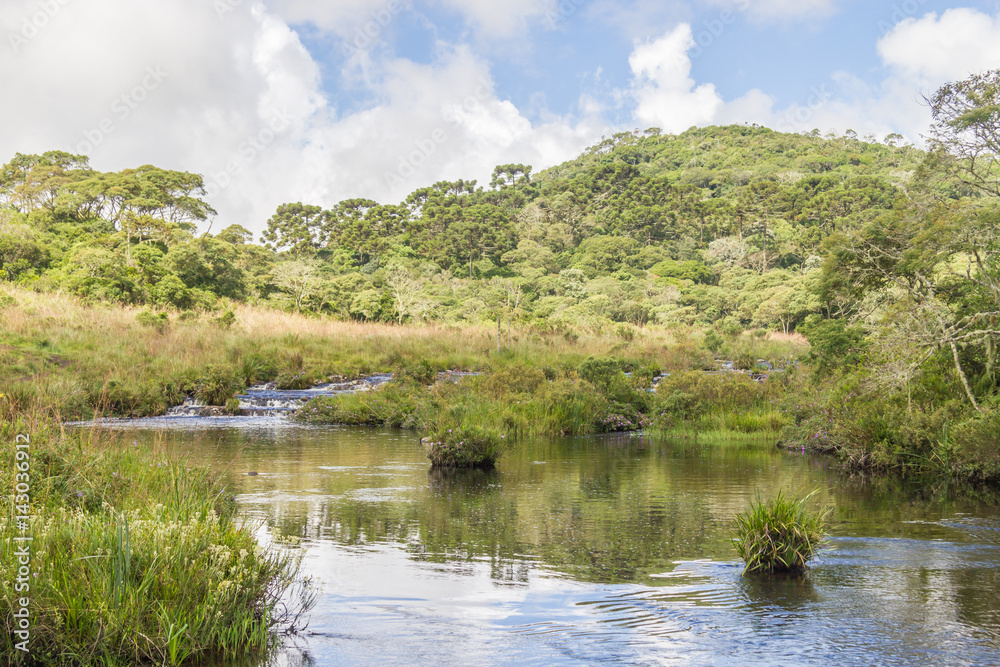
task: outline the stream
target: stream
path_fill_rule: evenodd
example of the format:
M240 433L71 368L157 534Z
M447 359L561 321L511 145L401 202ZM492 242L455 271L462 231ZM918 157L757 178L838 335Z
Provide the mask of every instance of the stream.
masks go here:
M126 437L223 469L245 517L260 522L263 541L277 535L299 537L306 572L322 583L308 629L261 665L577 665L601 663L644 665L831 665L1000 665L1000 492L960 490L940 481L925 484L847 475L829 459L759 443L659 441L635 434L534 440L512 446L492 472L432 472L415 433L381 428L318 427L293 424L273 410L237 417L168 417L106 424ZM813 498L832 510L829 543L804 577L746 577L728 537L731 518L762 493L766 497L780 489L796 494L819 490Z

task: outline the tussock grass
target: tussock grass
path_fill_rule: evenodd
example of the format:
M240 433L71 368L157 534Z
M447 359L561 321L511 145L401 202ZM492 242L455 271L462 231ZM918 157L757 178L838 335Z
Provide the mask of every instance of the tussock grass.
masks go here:
M758 500L745 512L738 514L734 519L732 543L745 563L745 573L761 572L765 573L802 571L822 542L826 527L825 515L812 512L806 504L812 493L800 499L788 498L780 489L776 496L769 501Z
M224 659L263 654L273 643L278 631L292 629L312 603L310 590L298 577L299 559L288 550L261 547L255 538L256 525L238 522L233 501L208 469L192 468L99 431L63 431L37 413L14 418L8 411L0 422L4 462L0 475L3 488L13 489L15 436L29 434L30 528L23 534L10 504L0 517L0 541L10 546L18 536L32 537L28 591L15 591L17 559L0 558L0 657L14 659L15 601L25 596L31 600L31 658L35 664L86 665L174 665L193 660ZM0 398L0 407L11 407Z

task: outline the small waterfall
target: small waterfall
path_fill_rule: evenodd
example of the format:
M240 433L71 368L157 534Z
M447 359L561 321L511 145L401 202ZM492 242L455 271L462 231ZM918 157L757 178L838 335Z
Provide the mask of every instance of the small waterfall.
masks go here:
M254 386L247 389L246 393L237 395L241 414L248 416L268 416L290 412L300 408L313 398L349 393L369 391L391 380L392 374L382 373L351 381L327 383L300 390L288 390L278 389L273 382ZM224 414L220 407L207 405L196 398L187 397L182 404L169 409L165 416L170 417L195 417L220 416Z
M313 398L349 393L369 391L391 380L393 374L377 374L362 379L345 382L328 383L301 390L286 390L278 389L271 383L250 387L245 393L235 396L240 402L240 409L245 414L263 414L294 411L300 408Z
M187 397L181 405L170 408L166 413L166 417L188 417L199 416L203 410L207 407L205 403L192 397Z

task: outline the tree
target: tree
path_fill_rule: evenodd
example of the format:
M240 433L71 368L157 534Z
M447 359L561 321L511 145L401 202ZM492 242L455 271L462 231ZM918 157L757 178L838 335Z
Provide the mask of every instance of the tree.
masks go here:
M274 283L278 288L287 293L293 298L297 312L301 312L306 299L316 294L322 282L317 273L315 265L307 261L297 260L295 261L283 262L275 265L272 271L272 278Z
M940 160L936 166L943 166L962 181L991 196L1000 196L1000 69L974 75L962 81L947 84L939 89L928 101L933 119L930 136L930 146Z
M391 294L397 316L397 323L401 325L405 318L413 313L422 286L421 281L417 278L406 268L398 264L393 264L387 272L385 279Z
M270 248L277 250L284 250L294 257L301 258L312 256L315 252L326 245L330 232L327 224L328 216L319 205L281 204L268 221L266 229L262 235L262 241Z

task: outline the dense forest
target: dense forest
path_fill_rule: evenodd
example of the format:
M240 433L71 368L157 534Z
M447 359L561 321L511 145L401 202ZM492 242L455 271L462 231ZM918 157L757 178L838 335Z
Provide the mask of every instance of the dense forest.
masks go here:
M499 165L488 188L471 181L441 182L417 190L397 205L352 198L328 208L293 202L279 207L256 246L248 229L235 224L213 235L196 231L215 212L203 198L201 177L147 166L111 174L93 171L85 157L58 152L18 156L4 167L0 187L0 269L4 278L39 289L69 291L84 298L175 309L212 308L220 298L270 303L278 307L366 320L492 321L499 314L546 327L597 328L610 322L709 324L723 320L732 326L792 329L810 314L841 315L842 305L819 295L818 283L826 239L859 228L873 213L897 210L924 156L915 148L880 144L851 135L839 138L782 134L758 127L731 126L695 129L678 136L663 136L657 131L615 134L572 161L536 175L525 165Z
M748 329L802 333L812 345L808 360L819 407L795 416L798 435L831 444L866 442L865 457L896 463L901 455L946 458L954 441L983 449L980 459L996 458L1000 292L1000 178L1000 71L947 85L928 101L934 118L926 150L903 144L898 134L886 138L780 133L758 126L706 127L668 137L655 128L606 137L574 160L536 174L526 164L497 165L489 185L461 180L422 187L397 204L350 198L326 209L315 203L283 203L267 222L258 246L245 226L232 225L213 234L200 232L215 215L198 175L145 166L109 174L91 170L86 156L57 152L15 156L0 173L0 276L24 287L165 311L212 310L229 300L342 319L390 322L495 323L499 333L521 327L573 337L581 332L608 331L631 337L647 326L698 326L712 352Z

